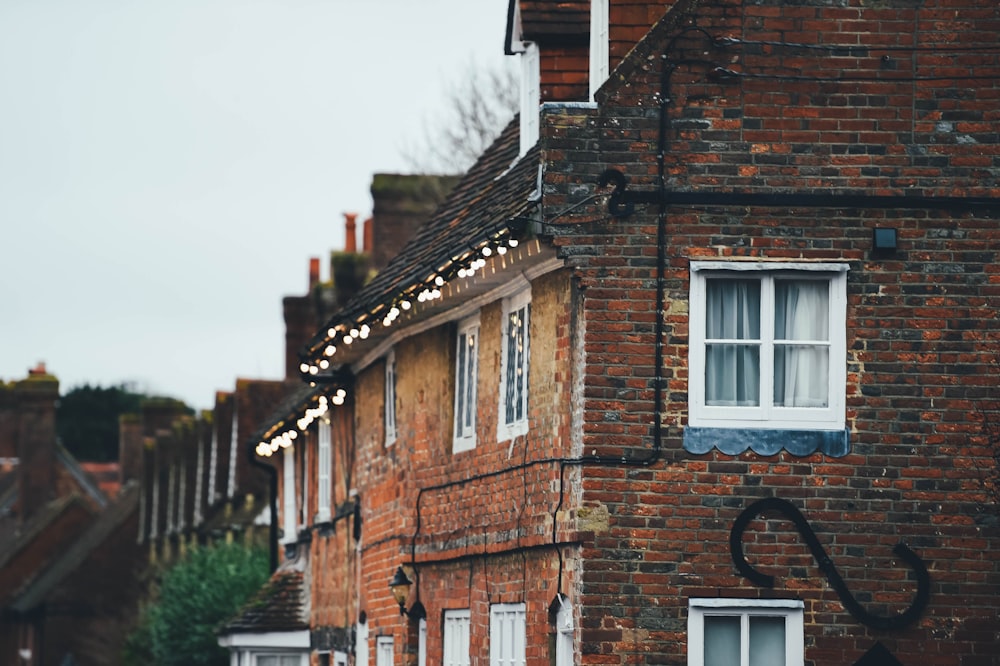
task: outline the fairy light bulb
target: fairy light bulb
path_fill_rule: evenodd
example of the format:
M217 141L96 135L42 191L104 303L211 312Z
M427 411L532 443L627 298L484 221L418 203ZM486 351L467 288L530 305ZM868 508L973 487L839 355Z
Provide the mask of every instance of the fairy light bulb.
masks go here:
M481 252L484 257L488 257L491 256L492 252L492 248L491 247L487 245L482 248Z
M302 373L306 373L309 372L310 366L306 363L304 362L300 364L299 368Z
M409 300L404 300L400 302L400 307L405 311L409 310L412 306L412 305Z
M434 280L434 284L439 287L443 286L445 283L445 281L443 277L439 275L440 276L436 276Z
M361 327L359 334L360 339L367 339L370 333L370 326L366 324Z
M518 245L518 240L514 238L510 238L508 241L508 245L512 248L516 248Z
M355 339L359 337L360 333L360 331L356 328L352 328L349 333L350 337Z
M330 366L329 360L323 359L319 362L319 367L324 370L328 369Z

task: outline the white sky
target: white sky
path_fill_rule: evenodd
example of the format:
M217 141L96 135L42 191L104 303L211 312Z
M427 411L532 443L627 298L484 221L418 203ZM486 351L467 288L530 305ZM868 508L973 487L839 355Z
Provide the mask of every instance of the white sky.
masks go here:
M232 390L237 377L278 379L285 369L281 297L306 292L309 256L321 256L325 280L329 250L343 248L343 211L370 212L370 181L374 172L406 172L401 147L441 110L441 97L473 64L483 70L509 65L503 54L506 0L0 0L0 380L19 380L40 360L60 379L63 392L86 382L107 386L133 381L145 392L179 398L196 408L211 407L216 390Z

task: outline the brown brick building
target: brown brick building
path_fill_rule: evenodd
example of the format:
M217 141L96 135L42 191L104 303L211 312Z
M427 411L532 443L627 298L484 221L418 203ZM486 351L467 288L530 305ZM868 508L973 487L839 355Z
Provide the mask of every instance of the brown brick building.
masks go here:
M1000 663L1000 538L995 481L997 385L1000 218L1000 8L987 0L675 2L546 3L512 1L506 46L526 63L525 113L474 166L411 241L304 345L300 368L308 388L262 431L256 457L277 467L286 560L304 573L310 632L287 656L317 664L887 664L980 665ZM407 596L400 609L387 584L399 567Z

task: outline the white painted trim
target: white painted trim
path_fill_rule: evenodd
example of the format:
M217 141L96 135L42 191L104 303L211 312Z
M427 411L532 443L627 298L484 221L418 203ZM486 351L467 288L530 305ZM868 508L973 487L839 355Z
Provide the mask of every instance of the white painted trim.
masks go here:
M480 317L478 312L472 316L460 322L456 335L455 349L453 411L453 454L473 449L476 445L476 434L478 423L478 401L479 357L481 346ZM459 434L459 426L461 422L460 407L460 369L458 365L459 355L463 341L463 337L472 333L475 337L473 346L474 354L474 365L471 356L466 358L466 375L463 379L471 382L471 397L466 395L467 401L472 404L472 423L468 426L471 431L467 432L464 423Z
M529 417L528 411L529 405L530 358L531 344L530 336L531 320L530 307L532 299L530 284L525 289L503 299L500 337L501 343L501 359L499 383L499 400L497 422L497 442L503 442L527 434ZM522 308L525 310L525 316L523 368L524 373L523 390L524 409L523 418L509 423L505 422L507 405L506 401L507 389L506 380L509 360L508 355L508 319L511 312Z
M609 0L590 0L590 30L589 59L589 98L593 101L595 93L607 79L609 74Z
M801 666L804 662L804 603L800 600L767 599L763 600L751 599L693 598L689 600L687 631L688 666L704 666L704 617L709 616L727 615L741 617L741 627L742 659L747 660L749 638L748 627L748 617L753 616L779 616L785 618L785 666Z
M310 645L309 630L304 629L295 631L283 632L249 633L237 633L227 634L219 637L218 642L220 646L234 648L289 648L308 649Z
M847 355L846 344L847 274L849 267L846 263L758 261L690 261L688 377L689 425L696 427L839 430L844 428L846 416L846 377ZM829 280L829 349L828 406L812 408L798 407L791 408L771 406L769 373L774 369L762 351L761 366L762 382L761 405L756 407L732 407L708 406L704 404L706 358L705 354L706 280L708 275L731 272L770 273L760 279L770 284L773 276L782 273L826 273ZM770 311L772 301L763 290L762 313ZM765 340L760 346L767 352L769 342Z
M396 361L394 348L391 348L385 356L384 389L383 420L385 435L384 445L388 447L395 443L397 436L397 422L396 405L397 401L396 388Z

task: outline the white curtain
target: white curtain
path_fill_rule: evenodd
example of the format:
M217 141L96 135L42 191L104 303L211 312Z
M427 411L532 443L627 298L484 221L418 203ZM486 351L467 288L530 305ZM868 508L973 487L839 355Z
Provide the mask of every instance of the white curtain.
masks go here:
M706 348L706 404L713 406L756 406L760 404L760 282L756 280L730 280L714 279L707 281ZM748 344L712 341L748 340Z
M824 280L777 280L775 286L774 405L788 407L826 407L828 403L829 365L829 345L822 343L829 340L829 283Z

